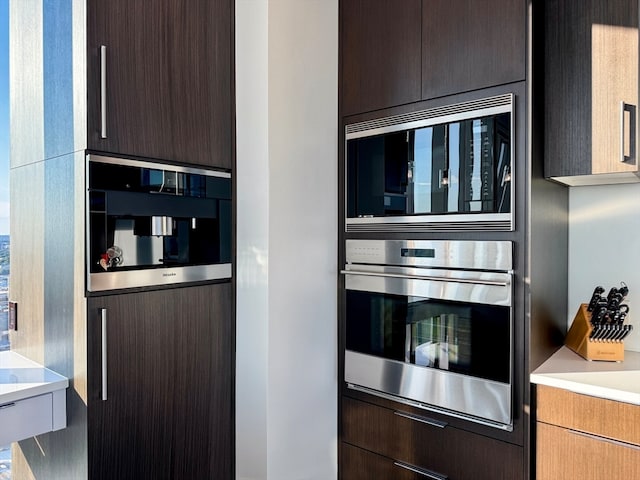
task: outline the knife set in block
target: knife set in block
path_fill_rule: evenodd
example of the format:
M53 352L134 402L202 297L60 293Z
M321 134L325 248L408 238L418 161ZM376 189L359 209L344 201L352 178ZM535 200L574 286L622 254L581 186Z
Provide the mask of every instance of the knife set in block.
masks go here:
M588 360L613 361L620 362L624 360L624 345L623 340L612 341L595 339L593 338L595 327L590 323L591 313L587 310L588 304L582 304L579 309L567 334L565 341L565 345L583 357Z

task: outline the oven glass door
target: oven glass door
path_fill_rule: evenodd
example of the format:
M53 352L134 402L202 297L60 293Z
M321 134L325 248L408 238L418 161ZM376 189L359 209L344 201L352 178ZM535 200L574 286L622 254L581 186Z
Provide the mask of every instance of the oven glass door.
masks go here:
M357 352L426 367L444 370L509 384L510 366L510 309L506 306L494 306L446 301L436 299L371 292L347 291L347 321L346 335L347 349Z
M350 218L443 214L509 213L511 205L510 178L510 113L496 115L347 140L347 173L349 194L346 212Z
M481 278L472 280L458 272L429 270L433 274L443 276L420 279L415 275L404 276L389 272L392 267L380 267L383 272L346 272L346 343L345 378L348 383L468 415L507 425L511 424L511 370L512 346L511 273L470 273Z

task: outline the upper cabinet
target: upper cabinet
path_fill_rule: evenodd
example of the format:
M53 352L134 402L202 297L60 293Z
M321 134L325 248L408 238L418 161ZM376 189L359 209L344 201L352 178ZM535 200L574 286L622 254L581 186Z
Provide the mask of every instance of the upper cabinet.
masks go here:
M398 2L383 0L341 0L341 14L342 90L342 115L349 115L414 102L420 100L421 78L421 16L422 4L421 0L405 0Z
M526 72L526 0L404 0L400 2L381 0L341 0L341 89L342 115L346 116L523 80Z
M614 2L587 0L576 2L553 0L545 4L544 32L545 36L544 62L545 112L545 176L570 185L638 182L637 140L638 68L638 0L621 0Z
M453 94L524 80L526 63L526 2L522 0L424 0L422 15L422 98L426 99Z
M87 1L88 148L99 151L169 160L199 165L232 168L233 106L233 0L208 0L186 1L156 0L150 2L125 0L96 1Z

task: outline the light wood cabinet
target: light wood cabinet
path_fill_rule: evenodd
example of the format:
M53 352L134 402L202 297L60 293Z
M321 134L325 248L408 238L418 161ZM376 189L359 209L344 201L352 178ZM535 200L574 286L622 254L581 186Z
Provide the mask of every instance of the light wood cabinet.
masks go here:
M544 49L545 123L545 176L570 185L617 183L640 181L638 177L637 120L638 94L638 0L607 2L592 0L569 2L554 0L545 4L544 25L545 45Z
M537 389L537 422L536 479L541 480L571 479L592 480L606 478L610 480L640 478L640 406L577 394L565 390L539 385Z

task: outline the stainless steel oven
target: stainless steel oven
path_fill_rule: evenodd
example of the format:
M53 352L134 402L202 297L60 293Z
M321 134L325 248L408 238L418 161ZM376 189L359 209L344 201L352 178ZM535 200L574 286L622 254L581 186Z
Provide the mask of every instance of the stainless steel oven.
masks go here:
M512 427L513 344L512 279L513 275L512 244L507 241L442 241L346 240L345 286L346 290L345 324L346 329L345 380L349 387L508 430Z
M346 232L462 231L514 231L514 192L512 187L514 175L514 95L506 94L457 104L347 125L345 150Z

